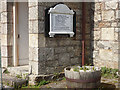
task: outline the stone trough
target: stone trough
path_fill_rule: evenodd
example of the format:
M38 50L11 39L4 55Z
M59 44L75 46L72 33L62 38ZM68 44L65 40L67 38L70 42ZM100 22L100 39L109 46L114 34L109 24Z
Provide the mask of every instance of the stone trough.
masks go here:
M97 67L91 66L84 66L82 67L78 66L74 66L72 67L68 67L64 69L65 73L66 80L66 84L68 88L98 88L100 86L101 76L101 69Z

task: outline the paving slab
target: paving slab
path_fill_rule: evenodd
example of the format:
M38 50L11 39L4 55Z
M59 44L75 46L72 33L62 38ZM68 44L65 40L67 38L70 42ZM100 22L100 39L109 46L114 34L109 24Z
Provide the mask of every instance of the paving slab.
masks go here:
M21 87L22 85L26 85L27 84L27 80L19 78L12 76L11 76L7 74L3 74L2 76L3 86L7 85L6 86L14 87L18 88L16 87Z

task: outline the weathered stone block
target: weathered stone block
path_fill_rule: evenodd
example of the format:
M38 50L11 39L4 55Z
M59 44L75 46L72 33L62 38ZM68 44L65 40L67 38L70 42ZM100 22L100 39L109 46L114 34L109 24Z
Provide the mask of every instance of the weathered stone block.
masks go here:
M38 52L39 48L35 47L29 47L29 60L36 61L40 60L39 59L38 56Z
M74 55L79 57L80 56L81 48L82 47L76 46L75 45L74 51Z
M37 0L34 2L31 0L29 0L29 4L28 2L29 7L37 6L38 4L38 0Z
M75 55L74 52L73 50L73 52L69 52L70 58L76 57L73 55ZM80 54L80 53L79 52L79 54Z
M76 40L81 40L82 39L82 35L78 34L81 32L77 32L76 36ZM86 33L89 33L91 31L87 30Z
M91 44L93 49L95 50L99 50L99 47L97 45L97 41L93 41Z
M76 28L80 29L81 25L80 23L76 22Z
M2 12L1 15L1 23L3 23L7 22L7 12Z
M108 10L110 11L102 11L102 20L107 21L115 20L115 18L114 11L112 10Z
M46 59L46 52L45 48L40 48L38 54L39 62L47 60Z
M99 52L97 51L93 51L93 58L96 58L99 54Z
M2 67L6 67L4 68L8 67L8 58L1 57Z
M73 2L69 3L70 2L65 2L66 5L72 9L81 9L82 7L81 3L77 2Z
M59 54L55 54L54 56L54 60L58 60L59 58L59 56L58 58Z
M76 57L77 58L71 58L70 61L72 65L79 64L80 64L81 61L80 58Z
M7 47L7 35L1 35L1 45L6 45Z
M112 27L117 27L117 22L114 22L112 23L111 24Z
M114 33L114 40L118 41L116 40L120 39L118 37L118 33Z
M100 22L99 25L100 29L101 28L111 27L111 23L107 22Z
M94 9L95 7L95 11L98 10L102 9L101 8L101 3L97 3L96 1L95 5Z
M46 47L57 47L58 45L58 40L53 38L46 38Z
M1 46L1 56L6 57L11 57L12 55L12 47L10 46Z
M101 2L101 10L105 10L105 3L103 2Z
M94 23L94 28L99 28L99 22L95 22L97 23Z
M105 3L105 8L106 10L111 9L116 9L118 6L118 2L112 1L108 1L106 2Z
M37 34L38 32L38 20L31 20L33 21L29 21L29 33L32 34Z
M120 33L120 28L115 28L115 32L117 33Z
M82 11L78 9L79 10L75 10L77 16L78 15L82 15Z
M59 54L59 65L63 65L64 63L64 67L66 65L70 65L70 58L69 53L63 53Z
M101 39L104 40L114 40L114 28L102 28L101 35Z
M39 60L39 61L52 60L54 60L54 48L40 48L39 51L39 58L38 56Z
M7 34L7 23L3 24L1 24L1 34Z
M74 51L74 47L73 46L69 46L68 48L67 46L67 51L69 52L73 52Z
M44 34L45 29L45 25L44 21L40 21L39 19L38 24L38 33L43 33Z
M2 10L0 11L4 12L2 11L6 12L7 10L7 2L3 1L5 2L1 2L1 8Z
M107 60L105 61L110 60L111 60L112 62L113 58L114 55L112 50L108 50L100 49L99 52L99 56L101 60Z
M99 48L100 49L111 49L112 47L113 42L111 41L112 42L108 41L99 41L98 40L97 45Z
M58 45L61 46L65 46L70 45L75 43L74 41L72 44L70 39L61 39L60 41L59 39Z
M73 45L79 45L77 46L81 45L81 43L78 39L78 41L76 40L72 40L69 45L75 46ZM72 43L71 44L71 42L72 42Z
M117 27L120 28L120 24L119 22Z
M58 53L62 53L66 52L66 47L59 47L55 48L55 53L57 54Z
M100 31L96 31L92 32L94 33L94 40L99 40L100 38Z
M55 67L59 66L58 61L56 60L52 60L50 61L51 60L47 61L46 60L45 65L48 67Z
M111 46L112 50L116 50L115 51L119 49L119 42L116 40L115 42L111 42ZM109 47L108 49L110 49ZM106 44L106 46L107 46L107 45Z
M120 19L120 10L116 10L116 19Z
M86 46L86 48L90 46L91 44L90 39L86 40L85 44Z
M41 20L45 20L45 11L46 7L44 6L39 5L38 8L38 18Z
M35 80L38 75L37 75L31 74L33 75L29 75L29 85L36 85L36 81Z
M38 47L38 34L29 34L29 47Z
M47 74L47 68L46 70L47 66L45 66L45 61L42 61L38 63L38 73L39 75L42 74L44 75Z
M86 27L85 28L86 28L86 31L85 32L86 34L91 33L90 27L91 28L91 25L90 24L86 24ZM83 32L80 29L81 33ZM82 34L80 34L81 36ZM79 33L78 33L79 34Z
M56 72L57 73L59 72L54 68L56 67L46 67L46 73L48 74L52 74Z
M38 75L38 66L39 66L38 62L33 61L29 61L29 73L36 74Z
M41 47L45 47L46 40L44 34L39 34L38 37L38 46Z
M96 12L95 12L94 16L94 20L95 22L100 21L101 21L101 13L102 12L98 11Z
M120 58L119 59L120 56L119 55L114 53L114 56L112 61L115 62L113 61L118 61Z
M102 29L98 28L94 28L94 31L100 31Z
M33 6L35 7L30 7L29 10L29 18L30 20L34 20L38 19L38 6Z
M45 52L46 60L54 60L54 48L45 48Z

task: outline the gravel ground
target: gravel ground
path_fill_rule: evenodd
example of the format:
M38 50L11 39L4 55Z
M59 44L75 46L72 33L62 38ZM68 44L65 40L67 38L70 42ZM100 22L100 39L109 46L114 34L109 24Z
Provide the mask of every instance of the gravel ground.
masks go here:
M118 79L111 79L103 78L102 76L101 81L101 88L116 88L120 87L120 85L118 83ZM58 81L56 82L50 83L46 85L41 86L40 88L67 88L66 85L66 81L64 80L60 81Z

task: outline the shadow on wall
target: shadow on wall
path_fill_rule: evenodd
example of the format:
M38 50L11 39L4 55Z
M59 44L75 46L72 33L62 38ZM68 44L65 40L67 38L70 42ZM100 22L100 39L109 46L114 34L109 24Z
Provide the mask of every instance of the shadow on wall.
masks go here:
M86 29L85 34L85 39L86 37L85 44L85 64L89 64L87 65L92 64L93 66L93 56L94 42L93 43L94 37L94 31L93 33L94 29L94 17L95 3L93 2L86 2L86 12L85 10L86 14L86 18L85 16L86 20L86 26L85 31Z

